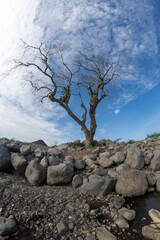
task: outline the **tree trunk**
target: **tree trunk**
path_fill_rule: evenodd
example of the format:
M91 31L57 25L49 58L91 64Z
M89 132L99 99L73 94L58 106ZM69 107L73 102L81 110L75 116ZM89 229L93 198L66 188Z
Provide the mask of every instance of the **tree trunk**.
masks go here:
M85 137L85 147L87 148L91 145L92 147L93 143L93 138L94 136L90 133L89 129L87 132L82 128L83 133L84 131Z

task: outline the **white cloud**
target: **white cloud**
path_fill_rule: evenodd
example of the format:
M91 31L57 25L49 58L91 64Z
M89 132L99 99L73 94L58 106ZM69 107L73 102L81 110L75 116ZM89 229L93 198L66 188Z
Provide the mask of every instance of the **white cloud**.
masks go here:
M120 111L121 110L117 109L113 112L117 115L118 115L118 114Z
M115 114L119 114L119 107L131 101L143 92L149 90L156 85L159 80L160 73L155 58L158 50L157 41L157 28L155 20L153 16L154 7L149 0L127 0L123 2L115 0L103 1L75 0L48 0L44 1L40 0L8 0L6 1L0 1L0 28L2 33L0 40L0 74L5 71L6 65L4 65L5 60L21 55L21 48L19 38L33 45L43 41L47 44L54 44L56 40L63 40L68 47L69 51L84 48L90 51L101 52L106 53L108 48L113 53L119 52L130 58L130 62L128 65L129 70L137 69L138 61L141 61L140 56L145 54L145 61L153 61L152 66L150 66L151 76L141 68L126 75L124 77L117 86L117 90L121 89L118 99L113 105ZM0 81L0 135L4 135L13 136L14 134L22 139L24 135L28 139L46 137L46 141L52 141L57 140L61 142L66 140L74 127L67 121L63 128L59 121L66 116L66 113L56 105L47 103L43 106L33 104L36 98L29 87L24 84L23 77L23 72L19 71ZM45 129L52 129L51 134ZM51 118L53 122L50 122Z

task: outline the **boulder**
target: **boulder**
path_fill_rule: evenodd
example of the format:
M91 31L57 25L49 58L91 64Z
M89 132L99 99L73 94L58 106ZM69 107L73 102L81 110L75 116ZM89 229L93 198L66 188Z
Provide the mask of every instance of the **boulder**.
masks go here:
M10 140L6 138L0 138L0 142L4 144L5 146L10 143Z
M57 148L49 148L47 153L48 153L49 156L60 156L61 154L61 150L60 150Z
M27 155L31 153L31 149L30 145L23 144L20 148L20 153L23 155Z
M47 183L48 185L65 184L70 183L72 180L72 176L73 178L74 172L73 165L69 163L61 163L61 164L54 166L49 166L47 172Z
M34 152L35 156L35 157L39 158L43 158L45 154L45 151L40 149L41 148L36 148Z
M150 168L153 170L160 170L160 151L159 150L155 150L157 151L154 151L154 155L152 159L151 160Z
M127 164L132 168L140 170L141 169L144 167L144 163L143 154L141 150L137 147L131 147L133 148L129 148L127 151L127 156L125 162L125 164Z
M45 157L47 156L43 157L40 163L41 166L45 168L47 168L49 166L49 162L47 157Z
M122 164L120 165L116 168L116 170L119 174L120 173L124 171L129 170L130 166L129 168L129 165L125 164Z
M4 171L8 170L12 167L11 163L11 159L10 154L7 148L4 144L0 142L0 171Z
M116 209L120 209L123 205L125 203L125 199L122 197L116 197L118 198L114 198L114 205Z
M160 238L160 229L156 229L151 227L152 226L144 226L142 229L142 234L144 238L154 240L159 240Z
M150 209L148 212L148 214L151 218L153 222L155 222L158 227L160 226L160 212L158 210L154 209Z
M125 157L124 153L123 153L119 151L120 152L118 152L111 157L112 160L116 163L120 163L124 162L125 158Z
M109 158L110 156L111 155L109 151L104 151L106 152L101 153L99 157L101 157L99 158L105 157Z
M88 167L90 167L95 164L97 163L93 160L89 158L88 158L84 160L86 161L85 162Z
M160 177L158 180L157 178L156 184L156 188L157 192L160 192Z
M125 208L122 208L118 211L120 215L126 219L126 220L131 221L135 219L136 214L135 210L133 210Z
M83 183L83 181L82 176L81 178L78 174L74 176L72 180L72 186L76 188L77 187L81 186Z
M116 240L117 238L110 232L104 227L98 227L96 230L96 232L98 240Z
M19 175L24 175L26 168L28 164L27 160L21 155L18 153L12 153L11 156L11 162L13 167L17 172Z
M81 143L79 139L75 139L77 140L74 140L73 144L75 145L79 145Z
M111 158L103 157L99 159L98 162L99 165L105 168L108 168L112 166L113 164L113 160Z
M109 194L113 189L115 185L116 180L114 178L108 177L102 177L98 175L90 175L89 177L89 181L85 183L81 186L81 189L82 193L90 195L96 195L103 196Z
M153 158L153 154L154 153L150 152L144 157L144 161L146 165L149 165L151 162L152 156Z
M33 160L28 164L28 165L25 172L25 175L27 179L30 184L36 186L43 185L44 181L45 183L46 177L46 172L45 168L44 168L37 162Z
M74 164L75 164L75 160L74 157L70 156L65 156L65 159L64 160L69 163Z
M127 220L122 217L118 217L120 218L116 220L115 223L119 228L124 229L129 229L129 225Z
M19 152L20 150L20 146L18 144L12 143L8 143L6 146L10 152Z
M98 144L101 146L106 146L106 139L102 139L98 141Z
M148 188L148 182L145 174L144 173L137 170L129 170L124 172L117 177L117 181L116 186L115 188L117 193L121 194L124 196L129 197L133 197L140 196L146 193L146 192Z
M83 160L75 160L75 164L74 164L76 169L79 169L80 170L85 168L85 161Z
M58 165L63 162L63 160L57 157L53 156L49 156L48 161L49 161L49 165L52 166Z
M69 144L65 143L63 144L62 144L56 147L56 149L60 150L61 151L66 150L70 147Z
M9 218L0 217L0 235L2 236L6 236L11 235L11 234L16 232L18 229L17 225L15 221L13 219Z
M85 160L89 159L93 161L96 161L97 157L97 155L95 154L88 154L90 155L85 155L83 158L83 160Z

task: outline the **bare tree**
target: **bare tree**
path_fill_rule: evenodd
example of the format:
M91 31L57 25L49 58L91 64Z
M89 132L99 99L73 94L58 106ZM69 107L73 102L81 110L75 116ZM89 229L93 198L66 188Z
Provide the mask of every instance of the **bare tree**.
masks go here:
M81 126L81 130L84 132L86 140L85 142L86 146L93 143L93 141L97 127L96 118L96 110L100 102L111 95L110 84L115 79L120 76L119 63L119 56L115 61L111 61L109 58L96 56L93 54L86 54L79 52L75 61L71 64L69 64L69 60L65 61L64 57L64 53L60 48L52 47L47 51L42 43L39 47L31 46L24 42L24 54L22 60L13 59L14 65L13 69L21 67L30 69L26 78L26 80L30 82L31 86L37 91L41 93L41 101L47 98L51 101L57 103L66 110L70 117L71 117ZM76 116L71 108L70 100L72 96L78 96L80 101L80 105L83 110L83 113L81 117ZM90 126L87 125L87 118L90 118L89 123Z

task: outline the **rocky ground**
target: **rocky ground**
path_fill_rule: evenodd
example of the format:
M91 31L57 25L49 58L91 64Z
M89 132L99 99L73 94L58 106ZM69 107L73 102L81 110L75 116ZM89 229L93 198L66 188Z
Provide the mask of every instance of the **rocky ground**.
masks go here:
M136 213L132 208L132 202L131 198L145 194L148 191L159 191L160 187L160 140L149 140L141 142L125 143L120 144L109 142L102 140L93 148L86 150L83 145L79 141L50 148L41 141L36 143L29 144L5 139L1 139L0 150L0 229L1 236L0 239L42 239L87 240L141 239L160 239L160 233L159 227L151 225L143 219L139 224L141 227L137 230L132 227ZM160 217L155 210L150 213L151 221L156 222L160 222Z

